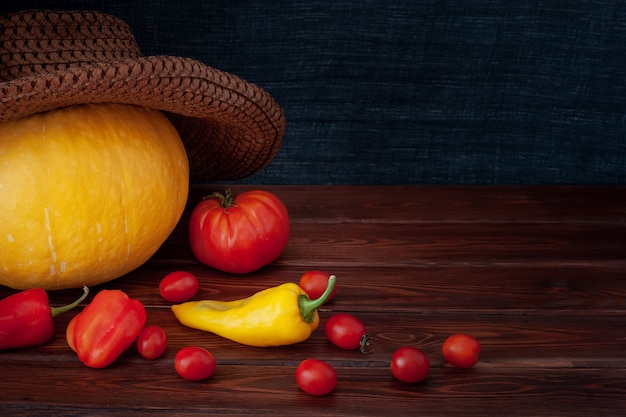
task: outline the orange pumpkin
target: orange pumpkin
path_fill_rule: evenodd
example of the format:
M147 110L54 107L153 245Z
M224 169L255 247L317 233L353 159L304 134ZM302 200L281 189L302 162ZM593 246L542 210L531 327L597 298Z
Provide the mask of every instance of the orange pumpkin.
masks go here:
M171 233L181 217L187 199L189 183L189 169L187 155L177 131L161 112L135 106L112 104L74 106L34 115L22 119L0 123L0 284L17 289L37 287L49 290L92 286L118 278L145 263L158 249Z

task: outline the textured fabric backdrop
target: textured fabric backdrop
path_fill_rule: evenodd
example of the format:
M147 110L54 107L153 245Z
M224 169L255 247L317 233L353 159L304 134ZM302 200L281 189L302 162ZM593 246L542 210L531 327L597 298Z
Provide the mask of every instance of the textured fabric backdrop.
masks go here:
M619 0L537 1L454 0L326 1L313 0L273 1L250 0L146 1L23 1L1 3L3 13L25 8L92 9L113 13L130 23L144 54L170 54L196 58L212 66L234 73L267 89L286 110L288 125L283 147L272 164L258 174L241 182L264 184L405 184L591 184L626 183L626 2Z

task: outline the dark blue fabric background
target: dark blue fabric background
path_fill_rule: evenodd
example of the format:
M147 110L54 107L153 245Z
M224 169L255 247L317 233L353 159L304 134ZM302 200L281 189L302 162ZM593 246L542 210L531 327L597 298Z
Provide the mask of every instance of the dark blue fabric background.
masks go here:
M0 4L3 13L25 8L92 9L113 13L131 24L144 55L167 54L196 58L212 66L236 74L267 89L286 110L288 125L283 147L270 166L242 183L270 184L625 184L626 176L626 2L619 0L540 1L451 0L329 1L310 0L278 1L245 0L165 1L34 1L22 0L14 5Z

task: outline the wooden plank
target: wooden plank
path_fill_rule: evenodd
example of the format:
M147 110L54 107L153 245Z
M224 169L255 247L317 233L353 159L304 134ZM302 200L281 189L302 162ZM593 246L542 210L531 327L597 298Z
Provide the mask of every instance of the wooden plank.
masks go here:
M531 223L467 224L413 224L349 223L338 226L333 224L296 224L292 225L290 237L286 249L277 261L279 265L374 266L414 266L431 264L462 265L527 264L530 258L534 264L547 263L565 265L582 265L596 260L607 261L626 267L626 224L572 224L560 225ZM187 230L178 229L155 255L155 259L178 261L193 261L189 247Z
M149 307L168 308L168 304L160 296L157 283L169 272L182 268L196 275L201 283L196 299L211 299L230 300L247 297L257 291L285 282L297 282L302 274L313 267L319 267L337 275L339 294L330 305L333 309L361 312L402 312L470 314L555 315L579 315L626 316L626 286L623 285L626 269L618 265L605 266L601 262L567 266L523 264L519 265L427 265L394 267L340 266L321 264L296 266L288 265L271 265L254 273L242 276L226 274L193 261L182 263L166 260L153 260L122 278L91 289L93 295L102 288L118 288L139 299ZM80 290L53 291L50 296L54 306L69 303L79 295Z
M444 187L420 186L264 186L262 188L275 193L285 204L294 222L322 223L381 222L392 224L398 223L459 222L522 222L530 220L536 222L589 222L626 223L626 186L525 186L450 186ZM204 197L228 186L198 186L191 190L188 203L188 211ZM235 194L260 187L238 185L230 187Z
M626 368L623 317L514 315L506 314L499 315L474 313L453 314L444 311L421 314L417 312L403 313L388 311L369 312L348 310L364 321L371 339L370 346L371 352L367 354L339 349L326 339L323 328L326 319L339 310L328 307L320 312L321 324L308 340L299 344L273 348L257 348L241 345L213 334L182 326L167 308L148 308L148 324L160 324L168 335L168 351L163 358L153 362L144 361L133 348L124 354L124 359L114 364L113 368L123 368L131 375L142 372L148 366L153 366L161 372L172 373L171 365L175 354L180 348L191 345L199 345L211 350L219 364L246 365L256 368L279 365L292 366L309 357L316 357L338 366L352 366L358 368L387 368L393 352L400 346L409 345L418 347L428 354L434 368L446 366L440 351L444 341L450 334L467 332L481 340L481 359L475 369L490 368L522 370L526 368ZM98 374L98 370L90 370L79 364L75 354L67 347L64 330L71 316L59 316L55 323L57 337L47 344L37 347L4 351L0 357L0 364L19 366L26 355L31 366L39 365L43 374L51 362L68 364L67 373L75 373L76 378ZM108 376L108 370L99 370L99 375Z
M11 390L5 395L16 396L12 408L20 415L28 415L28 407L33 407L32 415L46 415L38 404L49 404L55 407L54 415L154 415L164 411L166 415L196 415L201 413L216 415L340 415L381 416L392 412L394 416L413 416L417 415L444 416L460 415L467 416L504 415L511 416L589 416L593 415L618 416L626 409L626 373L620 370L587 368L577 370L574 378L570 369L524 369L517 373L492 369L486 372L476 369L461 372L457 369L435 368L424 383L405 384L395 381L388 372L375 368L336 367L339 381L335 392L329 396L313 397L300 391L293 376L293 366L287 373L284 366L266 366L262 372L252 372L249 366L230 365L219 368L212 379L199 383L185 381L171 374L146 369L131 376L121 367L108 368L104 378L101 371L83 371L80 379L73 378L72 366L51 364L50 373L26 364L8 364L3 370L9 375L19 372L28 372L44 386L55 386L54 390L35 389L23 379L7 379ZM179 411L173 414L168 409L175 403Z

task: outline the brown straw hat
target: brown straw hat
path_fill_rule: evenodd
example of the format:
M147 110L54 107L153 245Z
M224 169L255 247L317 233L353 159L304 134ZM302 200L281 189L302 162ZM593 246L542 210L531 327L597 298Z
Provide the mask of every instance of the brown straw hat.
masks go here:
M168 56L142 56L128 25L116 17L96 12L23 11L0 17L0 122L71 105L87 103L118 103L138 105L163 111L177 129L186 147L192 178L207 180L233 180L254 174L270 162L280 147L285 128L285 117L281 108L266 91L234 75L212 68L192 59Z

